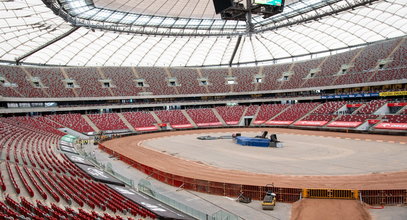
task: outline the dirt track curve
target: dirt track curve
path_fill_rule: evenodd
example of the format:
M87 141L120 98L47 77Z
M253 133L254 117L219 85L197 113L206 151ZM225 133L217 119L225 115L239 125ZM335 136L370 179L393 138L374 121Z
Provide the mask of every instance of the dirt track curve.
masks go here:
M146 134L115 139L105 142L104 145L109 148L138 162L162 171L185 177L220 182L239 184L264 186L272 181L276 187L299 188L326 188L370 190L381 189L407 189L407 170L398 172L357 175L327 176L284 175L262 174L248 172L236 170L229 170L211 166L196 162L176 157L143 147L143 141L152 138L177 135L222 132L262 132L265 128L228 128L226 129L214 129L196 130L165 132ZM267 128L275 132L302 134L357 139L369 139L373 141L383 141L390 142L407 143L407 136L394 136L363 134L331 132L303 130Z

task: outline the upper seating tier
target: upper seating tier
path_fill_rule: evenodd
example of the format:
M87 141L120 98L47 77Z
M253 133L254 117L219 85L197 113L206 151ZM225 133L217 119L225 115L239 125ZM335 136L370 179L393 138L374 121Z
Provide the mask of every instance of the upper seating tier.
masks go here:
M297 62L258 67L216 68L178 68L156 67L95 67L71 68L27 67L0 66L0 91L2 96L11 97L95 97L118 96L136 96L142 93L153 95L211 94L236 92L241 93L264 91L283 90L303 88L319 88L327 86L398 80L407 78L406 54L407 40L399 38L336 54L326 57ZM390 61L381 67L379 63L386 60ZM229 84L228 80L234 80L236 84ZM70 85L77 88L69 88L68 82L75 83Z

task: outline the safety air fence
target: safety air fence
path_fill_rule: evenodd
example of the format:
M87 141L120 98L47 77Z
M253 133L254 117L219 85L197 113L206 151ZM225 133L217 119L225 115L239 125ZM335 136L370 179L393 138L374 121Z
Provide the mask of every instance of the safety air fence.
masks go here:
M189 178L161 171L136 161L126 156L120 154L106 147L102 144L99 144L99 148L109 154L114 156L149 176L157 180L172 186L194 191L217 195L237 198L242 192L244 196L249 197L255 200L262 200L266 192L270 190L277 194L277 201L291 203L299 200L304 196L304 191L310 189L276 187L248 185L211 181L200 179ZM407 204L407 189L402 189L364 190L356 190L350 190L353 192L357 191L359 195L349 196L355 199L359 199L364 202L371 205L390 205Z

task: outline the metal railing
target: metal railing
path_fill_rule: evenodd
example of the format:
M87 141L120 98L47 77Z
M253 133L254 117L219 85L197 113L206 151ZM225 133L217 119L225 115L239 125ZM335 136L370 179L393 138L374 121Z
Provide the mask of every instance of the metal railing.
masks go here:
M242 219L237 216L224 210L220 210L215 213L211 215L195 209L176 200L162 194L156 190L153 189L153 187L149 181L141 178L137 186L138 191L142 192L170 206L195 218L201 220L237 220ZM104 171L108 173L118 179L122 181L128 186L134 189L136 188L133 180L126 177L114 170L112 164L108 162L104 163L98 161L95 155L87 152L82 149L78 149L81 155Z
M355 199L355 200L359 199L359 191L357 190L336 189L335 189L303 189L302 197L305 198L310 198L329 199Z
M191 207L177 201L169 197L164 195L157 191L153 189L153 187L149 181L144 179L143 179L139 181L138 186L138 190L166 204L191 216L200 220L237 220L242 219L237 216L233 214L223 210L220 210L215 213L211 215L208 214L195 209Z
M126 177L121 174L113 169L111 163L107 162L108 163L103 163L97 160L95 156L90 154L86 152L83 152L82 156L86 157L85 158L93 163L104 171L118 179L125 183L128 186L132 188L134 188L134 182L133 180Z

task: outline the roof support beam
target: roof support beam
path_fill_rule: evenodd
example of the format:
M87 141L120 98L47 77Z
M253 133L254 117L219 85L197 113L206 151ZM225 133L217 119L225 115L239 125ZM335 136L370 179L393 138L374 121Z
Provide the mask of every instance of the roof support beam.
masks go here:
M360 0L360 1L353 5L349 6L343 6L333 11L328 11L322 14L317 13L314 15L304 19L303 15L301 20L295 20L289 21L287 18L287 22L282 24L278 24L272 27L258 30L255 31L255 33L258 33L266 31L275 30L280 28L287 27L294 25L297 25L301 23L305 23L309 21L318 20L324 17L330 16L345 11L369 4L380 0ZM315 11L316 13L316 9L313 8Z
M238 48L240 44L242 37L240 34L239 36L235 46L233 53L229 62L229 63L230 68L232 64Z
M21 56L17 58L16 59L16 64L19 65L20 65L20 61L26 58L43 49L64 38L68 36L80 28L78 27L73 27L68 31L57 37L36 48Z
M254 26L252 22L252 10L251 12L252 4L252 0L246 0L246 5L248 6L246 6L248 10L247 15L246 14L247 19L246 23L247 33L251 34L254 30Z

